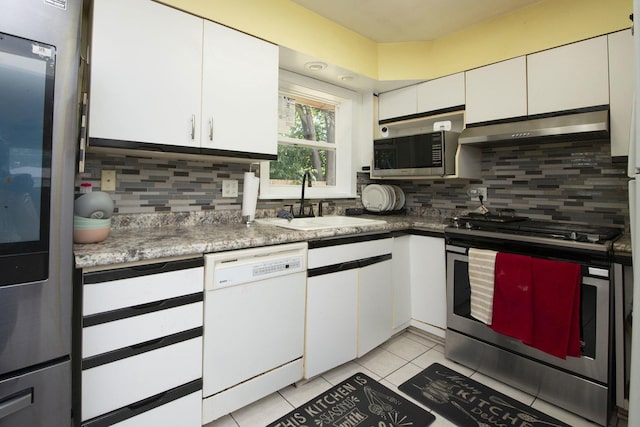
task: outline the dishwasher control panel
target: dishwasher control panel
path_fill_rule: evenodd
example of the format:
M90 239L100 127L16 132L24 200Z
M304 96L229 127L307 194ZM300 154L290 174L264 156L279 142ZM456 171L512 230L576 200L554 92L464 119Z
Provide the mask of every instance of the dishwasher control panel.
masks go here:
M271 275L283 272L295 271L299 271L302 264L301 256L285 259L281 259L253 265L252 270L252 278L270 277Z
M292 244L279 246L249 249L215 254L205 255L205 290L218 289L300 272L306 272L306 261L307 255L306 244Z

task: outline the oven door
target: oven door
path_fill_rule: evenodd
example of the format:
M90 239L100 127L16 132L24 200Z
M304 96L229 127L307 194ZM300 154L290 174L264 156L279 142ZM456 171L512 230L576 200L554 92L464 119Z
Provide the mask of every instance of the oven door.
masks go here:
M470 316L470 289L468 271L468 248L448 244L446 248L447 282L447 328L454 331L508 351L588 378L604 384L608 383L608 376L610 308L610 293L609 270L598 267L582 266L581 301L581 327L582 357L568 357L564 360L526 345L517 339L494 332L490 327Z

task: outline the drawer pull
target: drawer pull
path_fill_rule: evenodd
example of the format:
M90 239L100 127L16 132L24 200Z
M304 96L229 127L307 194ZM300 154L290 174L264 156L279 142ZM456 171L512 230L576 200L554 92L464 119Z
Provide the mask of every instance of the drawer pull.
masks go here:
M159 394L140 401L127 406L130 410L134 411L147 406L153 406L151 407L160 406L155 404L160 402L166 398L167 392L164 392Z
M0 402L0 420L14 413L24 409L30 406L33 402L33 389L27 389Z
M155 346L161 343L165 340L165 337L161 337L156 339L147 341L142 343L136 344L130 346L131 349L140 349L151 346Z
M166 299L164 300L156 301L137 305L130 308L133 310L145 310L150 308L161 307L166 304L168 300Z

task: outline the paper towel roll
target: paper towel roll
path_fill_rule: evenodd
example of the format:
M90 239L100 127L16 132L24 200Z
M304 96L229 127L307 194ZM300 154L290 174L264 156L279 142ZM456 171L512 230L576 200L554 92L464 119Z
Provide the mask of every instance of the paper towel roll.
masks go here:
M242 212L242 216L249 216L248 221L253 221L255 217L255 212L256 208L259 185L259 178L255 176L255 173L251 172L245 172L244 175L243 191Z

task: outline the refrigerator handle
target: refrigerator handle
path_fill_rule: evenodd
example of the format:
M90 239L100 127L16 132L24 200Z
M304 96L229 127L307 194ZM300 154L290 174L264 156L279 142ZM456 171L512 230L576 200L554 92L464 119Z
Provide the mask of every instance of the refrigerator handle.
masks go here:
M33 389L31 388L22 391L22 392L15 394L9 398L1 401L0 404L0 420L12 414L28 407L33 403Z

